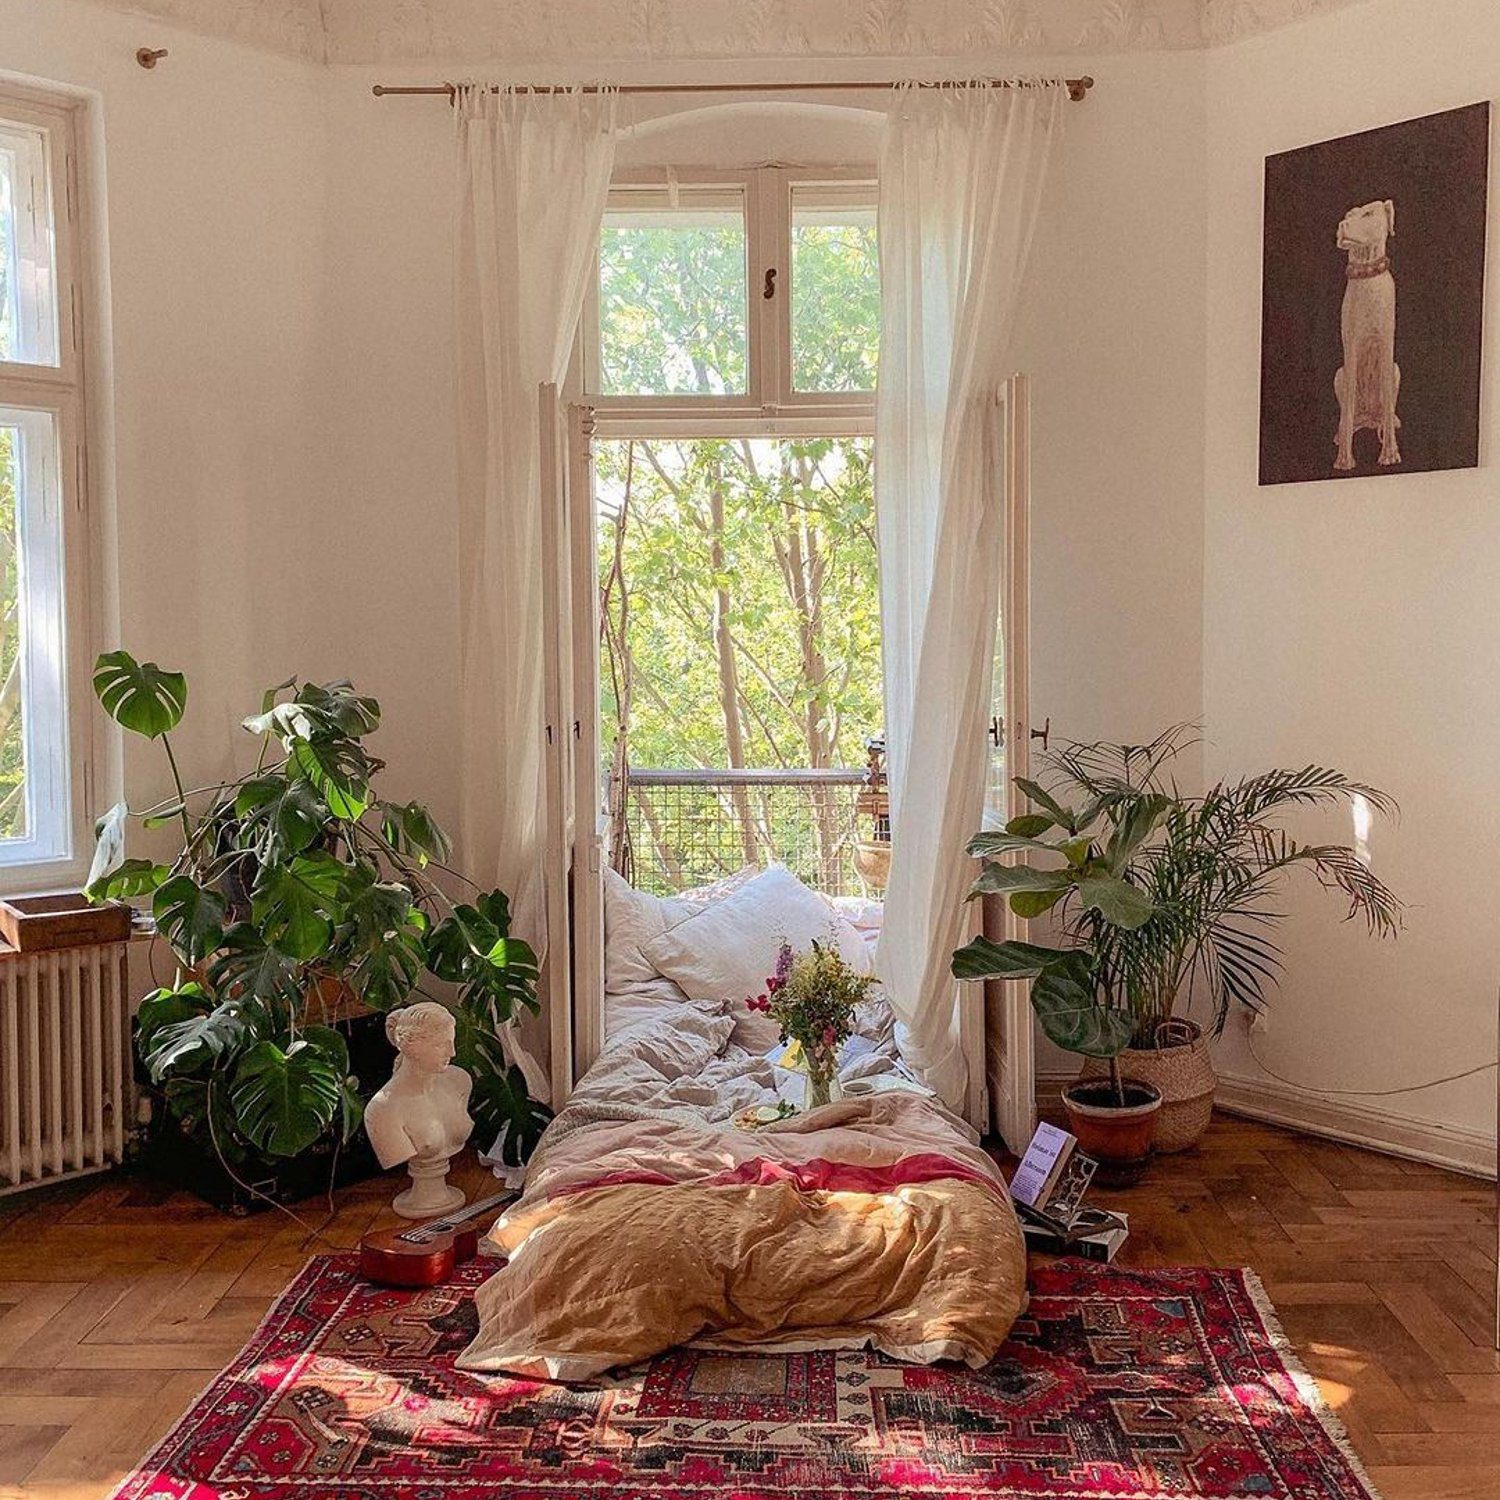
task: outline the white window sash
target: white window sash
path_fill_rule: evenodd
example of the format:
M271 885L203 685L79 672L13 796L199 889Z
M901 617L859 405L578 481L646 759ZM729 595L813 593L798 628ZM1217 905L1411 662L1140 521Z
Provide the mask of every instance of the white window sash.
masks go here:
M853 194L873 206L876 190L874 167L829 165L792 168L772 167L726 171L692 168L676 173L655 169L616 174L610 208L626 207L633 196L651 188L663 193L699 188L742 189L746 213L748 390L743 396L680 396L600 395L598 271L596 265L582 319L570 388L598 413L600 430L641 437L859 435L873 431L873 392L799 392L792 388L792 322L791 223L793 190L827 186L830 207L847 202ZM776 270L776 296L764 298L765 272Z

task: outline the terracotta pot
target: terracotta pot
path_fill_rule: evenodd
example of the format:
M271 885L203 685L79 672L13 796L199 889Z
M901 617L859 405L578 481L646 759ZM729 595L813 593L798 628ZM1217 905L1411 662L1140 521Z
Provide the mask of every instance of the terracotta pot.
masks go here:
M1081 1151L1099 1162L1098 1179L1105 1186L1127 1186L1139 1180L1149 1164L1162 1104L1161 1093L1152 1087L1129 1080L1125 1085L1126 1104L1118 1105L1110 1082L1076 1082L1063 1091L1062 1100L1068 1119L1070 1132L1077 1138Z
M1207 1038L1193 1023L1178 1021L1171 1023L1182 1040L1169 1045L1143 1049L1129 1048L1118 1057L1122 1076L1153 1087L1161 1093L1163 1102L1155 1143L1157 1152L1170 1153L1188 1150L1199 1143L1210 1122L1217 1081ZM1108 1064L1090 1060L1080 1074L1081 1081L1108 1077Z

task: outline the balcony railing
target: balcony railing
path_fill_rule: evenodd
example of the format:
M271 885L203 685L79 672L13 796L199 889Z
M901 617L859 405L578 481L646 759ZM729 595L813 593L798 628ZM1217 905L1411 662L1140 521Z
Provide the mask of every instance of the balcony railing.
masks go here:
M860 830L856 802L868 778L858 769L686 770L630 770L622 811L627 850L615 860L638 888L662 894L706 884L749 865L780 861L811 887L831 896L866 894L855 863L855 842L872 831Z

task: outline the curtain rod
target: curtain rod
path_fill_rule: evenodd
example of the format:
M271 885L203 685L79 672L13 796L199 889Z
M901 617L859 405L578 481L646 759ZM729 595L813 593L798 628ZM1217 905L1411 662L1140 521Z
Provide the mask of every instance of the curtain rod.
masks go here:
M868 91L893 88L895 84L889 80L876 81L846 81L758 83L696 83L619 85L616 90L621 95L687 94L752 92L757 93L844 90ZM372 85L372 92L376 97L395 96L447 96L451 101L458 88L452 83L429 85ZM1090 76L1064 79L1071 100L1076 103L1084 100L1096 81ZM996 78L981 80L992 87L1012 88L1026 85L1020 80ZM919 81L914 86L924 88L941 87L944 83L936 81ZM601 85L576 86L581 93L598 93ZM952 80L959 84L971 80ZM501 86L495 85L492 90L498 92ZM537 86L516 85L525 89Z

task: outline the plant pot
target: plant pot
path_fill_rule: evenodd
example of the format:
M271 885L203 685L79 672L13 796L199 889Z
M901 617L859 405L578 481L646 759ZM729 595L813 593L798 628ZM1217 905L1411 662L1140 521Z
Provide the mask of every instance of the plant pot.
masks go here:
M1070 1132L1077 1138L1080 1149L1099 1163L1097 1178L1105 1186L1128 1186L1138 1181L1150 1163L1162 1102L1161 1093L1153 1087L1129 1080L1124 1084L1125 1106L1118 1104L1111 1083L1091 1081L1076 1082L1063 1091L1062 1100L1068 1119Z
M1199 1143L1210 1122L1217 1081L1207 1038L1192 1022L1173 1022L1187 1038L1179 1043L1154 1048L1128 1049L1118 1057L1121 1076L1158 1089L1163 1101L1154 1148L1163 1154L1189 1150ZM1108 1077L1108 1065L1089 1059L1080 1074L1080 1081Z

